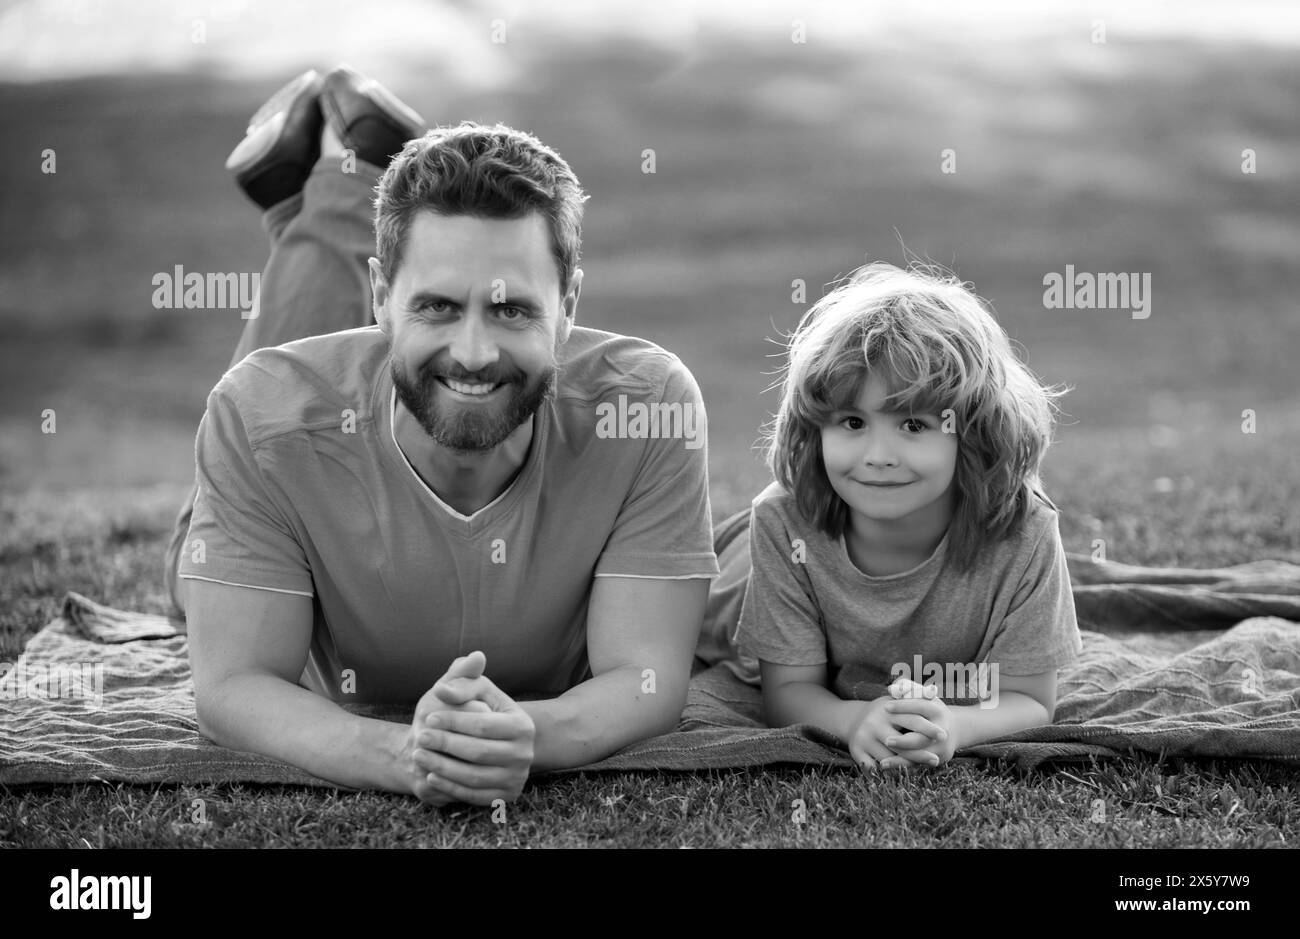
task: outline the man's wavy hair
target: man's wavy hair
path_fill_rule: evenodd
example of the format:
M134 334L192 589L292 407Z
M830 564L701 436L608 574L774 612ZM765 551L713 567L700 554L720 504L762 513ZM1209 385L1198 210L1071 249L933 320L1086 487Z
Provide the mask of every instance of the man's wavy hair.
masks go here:
M909 271L879 262L858 270L809 309L790 338L780 408L769 428L767 461L777 481L793 496L802 515L834 539L846 533L850 509L832 488L822 461L821 430L835 411L853 406L870 375L880 374L890 392L885 407L949 418L958 438L955 507L948 548L958 571L969 571L981 546L1007 537L1023 522L1035 493L1055 510L1043 491L1038 471L1053 434L1055 399L1071 390L1042 386L1014 352L1008 336L975 294L942 270L914 266Z
M457 126L438 127L408 142L392 160L378 183L375 204L376 254L385 279L391 284L402 262L407 233L416 212L429 209L442 215L470 215L493 219L517 219L538 211L547 221L551 236L551 248L560 276L561 295L567 293L579 261L584 193L576 176L563 157L531 135L500 124L489 127L466 121Z

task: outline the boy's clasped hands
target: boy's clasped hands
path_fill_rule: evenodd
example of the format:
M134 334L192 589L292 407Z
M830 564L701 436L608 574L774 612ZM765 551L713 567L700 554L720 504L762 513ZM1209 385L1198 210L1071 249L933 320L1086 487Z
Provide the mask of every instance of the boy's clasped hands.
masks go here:
M949 761L960 745L955 739L951 709L938 695L936 687L900 678L889 686L889 696L868 701L848 740L851 755L864 771L883 769L910 769L914 766L937 766Z

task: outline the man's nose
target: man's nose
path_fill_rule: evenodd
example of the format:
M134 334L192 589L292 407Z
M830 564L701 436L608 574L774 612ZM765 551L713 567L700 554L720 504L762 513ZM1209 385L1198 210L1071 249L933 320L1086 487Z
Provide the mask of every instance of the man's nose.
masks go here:
M476 372L490 365L495 364L499 356L498 348L484 319L478 312L472 312L462 317L457 325L455 334L449 350L451 357L460 367L469 372Z

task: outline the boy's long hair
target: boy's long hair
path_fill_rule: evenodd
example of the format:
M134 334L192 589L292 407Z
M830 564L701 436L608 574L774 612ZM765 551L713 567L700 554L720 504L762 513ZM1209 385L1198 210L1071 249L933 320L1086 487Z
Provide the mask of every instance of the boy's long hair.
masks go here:
M822 461L821 429L835 411L852 407L870 374L880 374L891 392L885 407L940 416L959 437L954 480L956 498L948 549L958 571L969 571L982 545L1003 539L1022 524L1034 493L1055 509L1042 490L1039 471L1054 430L1054 400L1070 390L1043 386L1016 355L1007 335L979 299L957 279L939 270L915 266L906 271L884 262L861 268L807 311L790 339L780 408L770 427L767 455L772 474L795 499L801 514L834 539L844 534L849 524L849 508L832 488Z

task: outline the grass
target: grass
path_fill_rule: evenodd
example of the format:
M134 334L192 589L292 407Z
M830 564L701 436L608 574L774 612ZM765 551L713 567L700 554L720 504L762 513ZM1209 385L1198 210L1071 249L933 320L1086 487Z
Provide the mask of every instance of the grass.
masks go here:
M379 793L343 793L290 787L82 785L10 789L0 801L0 846L124 847L563 846L676 847L804 846L869 847L1284 847L1300 840L1300 799L1294 767L1260 761L1189 760L1138 755L1104 763L1065 764L1022 773L1012 764L964 762L905 777L862 778L852 771L784 766L765 770L700 773L580 774L536 779L499 825L487 809L430 810L405 797ZM1196 431L1197 447L1170 452L1121 433L1089 438L1080 430L1049 457L1049 489L1062 508L1062 533L1068 550L1089 552L1094 537L1106 540L1108 557L1132 563L1218 566L1269 556L1300 563L1300 482L1289 469L1289 455L1300 448L1299 418L1274 429L1254 454L1233 434ZM181 488L0 498L0 659L13 659L24 639L54 615L65 589L127 607L164 612L160 556ZM1173 492L1153 492L1154 481L1172 474ZM207 826L193 822L195 800L203 800ZM806 823L793 823L796 799L803 799Z
M722 469L720 500L737 502L761 488L763 472L750 447L776 402L769 392L776 337L808 308L791 300L792 280L804 280L811 303L831 280L870 257L902 262L902 247L955 268L989 298L1038 373L1077 386L1067 408L1087 428L1142 427L1166 398L1233 416L1294 400L1293 364L1300 333L1294 298L1300 231L1292 206L1300 204L1300 149L1292 116L1300 79L1286 50L1207 48L1169 43L1116 43L1105 48L1106 72L1078 65L1080 50L1062 39L1011 47L987 43L874 49L863 55L750 46L708 38L684 65L667 52L629 42L518 47L519 75L488 92L468 87L429 64L414 69L360 60L435 121L502 120L532 130L568 157L590 194L584 226L582 323L648 338L678 352L697 377L710 410L711 453ZM151 277L162 270L258 272L267 258L256 211L234 190L222 162L249 115L275 84L187 74L0 86L0 162L32 173L5 183L0 231L0 486L9 491L185 482L205 396L226 367L242 324L236 312L153 310ZM1044 310L1042 278L1071 264L1079 271L1140 271L1152 274L1152 316L1136 322L1120 311ZM29 151L39 144L59 153L58 174L43 177ZM1242 175L1239 154L1247 146L1261 153L1259 174ZM938 153L949 146L960 154L955 175L940 174ZM57 438L39 432L46 408L58 413ZM655 174L640 172L645 148L658 154Z
M1137 564L1228 565L1266 557L1300 562L1300 410L1294 378L1300 333L1295 301L1300 149L1292 113L1300 84L1290 51L1156 42L1087 43L1086 33L1016 46L988 43L872 48L868 55L738 44L704 36L690 53L616 41L512 47L516 68L491 89L461 84L439 67L356 60L436 121L499 120L532 130L570 159L588 191L582 321L658 341L681 355L698 379L710 412L711 492L716 516L744 506L767 478L751 446L771 409L772 343L807 307L791 303L791 280L804 279L810 299L864 256L902 261L901 244L972 279L1041 376L1076 386L1045 473L1067 548ZM161 549L192 472L193 435L208 391L224 369L241 327L237 315L151 310L154 271L258 271L266 257L255 214L233 191L221 163L250 113L275 85L198 73L0 86L0 161L18 169L4 180L0 245L0 660L11 660L71 589L115 606L164 612ZM864 779L851 772L791 767L722 773L579 775L536 780L500 825L481 809L427 810L406 797L276 787L78 786L8 790L0 800L0 846L564 845L671 846L1286 846L1298 837L1295 769L1267 763L1134 758L1096 765L1068 765L1022 774L1010 766L961 763L912 777ZM1072 263L1080 271L1150 271L1154 300L1148 321L1117 312L1043 310L1042 276ZM40 177L35 152L57 149L59 173ZM1260 173L1241 174L1242 148L1260 152ZM939 150L956 149L958 173L939 174ZM57 411L58 434L39 433L44 409ZM656 149L657 173L640 172L643 149ZM1242 410L1256 411L1258 433L1241 433ZM208 826L191 822L194 799L204 800ZM806 823L793 824L794 800L804 799Z
M860 777L853 771L790 767L690 774L580 774L533 785L495 821L492 810L462 806L434 812L410 798L376 793L323 793L295 787L81 786L11 792L0 804L0 846L123 848L262 847L620 847L624 848L861 847L1101 848L1176 847L1264 848L1293 846L1300 823L1294 770L1277 766L1152 759L1023 776L1010 764L986 767L958 764L911 777Z

